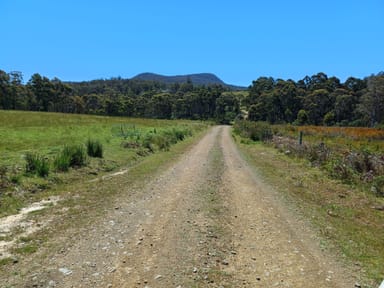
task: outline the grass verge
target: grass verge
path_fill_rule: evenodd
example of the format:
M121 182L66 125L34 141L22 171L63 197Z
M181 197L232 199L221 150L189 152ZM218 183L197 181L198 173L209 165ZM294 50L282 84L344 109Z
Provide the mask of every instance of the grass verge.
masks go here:
M78 181L84 181L120 168L135 165L151 154L169 150L174 145L209 125L196 121L180 121L108 117L54 113L47 113L12 111L0 111L0 186L0 217L18 213L18 210L22 207L58 192L64 184L72 184Z
M384 241L384 212L375 208L383 206L382 200L374 196L335 180L329 179L325 172L311 166L309 162L303 159L295 159L278 152L273 148L264 145L258 142L242 141L240 137L234 136L238 146L248 160L266 180L290 201L294 201L304 216L313 223L329 249L336 253L340 254L357 269L368 277L368 287L377 287L384 278Z
M64 200L59 202L56 206L41 210L36 214L30 213L28 217L32 220L39 222L46 218L50 219L49 226L29 236L20 240L22 245L12 251L20 257L20 261L16 264L9 261L4 261L0 267L0 281L13 273L17 272L19 275L7 279L12 281L12 285L16 286L24 281L32 266L46 265L47 256L52 254L59 247L66 247L72 244L66 239L62 239L62 231L66 231L66 235L71 235L71 239L75 239L81 231L90 227L111 209L116 205L116 199L120 197L128 198L138 191L139 188L144 186L151 177L160 171L168 168L173 163L200 139L206 132L206 130L201 130L185 140L170 147L169 151L159 151L144 158L130 167L128 173L104 180L92 181L77 181L73 183L63 183L52 188L48 193L52 195L60 195ZM34 245L38 242L38 248Z

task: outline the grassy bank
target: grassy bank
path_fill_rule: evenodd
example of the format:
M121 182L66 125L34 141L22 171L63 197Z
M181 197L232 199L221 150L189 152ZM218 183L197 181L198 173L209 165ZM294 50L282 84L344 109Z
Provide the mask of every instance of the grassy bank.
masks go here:
M122 167L129 167L156 153L169 150L171 146L205 129L207 125L200 122L125 118L53 113L22 112L16 111L0 111L0 216L17 213L20 208L47 195L62 185L94 178Z
M149 154L128 167L127 173L104 178L94 175L86 181L75 181L71 183L65 183L57 184L49 190L43 191L39 195L60 195L60 200L55 206L51 206L43 210L28 214L28 220L38 223L43 223L48 220L50 224L26 238L20 237L16 247L12 252L13 258L6 258L0 261L0 275L6 278L11 275L13 283L24 283L30 271L46 265L47 256L72 244L64 235L71 235L71 239L76 239L86 229L90 229L105 217L110 210L119 209L117 199L127 199L139 196L142 187L160 171L164 171L176 161L206 133L206 128L197 131L190 137L173 145L167 150L159 150L155 153ZM21 231L14 231L11 236L16 238ZM17 258L17 263L13 260Z
M362 287L377 287L384 277L384 269L382 264L384 261L384 214L382 210L384 206L384 199L358 186L344 183L340 180L330 178L329 173L325 170L321 169L306 158L294 157L285 151L279 152L273 145L251 140L235 135L237 144L248 160L267 181L289 201L295 203L305 218L310 220L323 240L322 244L335 253L340 255L358 271L369 278L367 286Z

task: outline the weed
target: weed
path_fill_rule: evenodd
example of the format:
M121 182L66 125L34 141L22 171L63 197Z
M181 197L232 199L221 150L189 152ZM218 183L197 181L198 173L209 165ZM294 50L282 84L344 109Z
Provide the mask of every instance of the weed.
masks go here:
M137 142L122 142L121 145L123 148L134 149L141 147L139 146L141 145Z
M141 132L138 128L137 130L135 125L128 126L123 124L122 124L117 126L117 125L112 128L112 132L115 136L120 137L121 137L125 140L130 139L139 139L141 135Z
M59 171L64 172L69 170L69 167L81 167L86 165L87 163L87 158L85 150L83 146L81 145L74 145L70 146L64 146L59 155L57 155L54 161L54 165L57 171Z
M47 177L49 173L49 168L50 170L48 160L44 158L44 160L43 158L40 166L37 172L38 174L38 176L43 177Z
M19 174L12 174L10 177L11 184L12 183L17 185L21 184L22 180L22 176Z
M38 249L38 247L34 244L26 244L28 245L24 245L21 247L15 248L14 251L15 252L19 254L30 254L35 253Z
M384 176L377 176L379 177L375 177L373 181L371 190L378 196L384 197Z
M96 140L88 139L86 143L87 151L88 156L92 157L103 158L103 146L99 140Z
M64 172L68 171L71 163L71 156L63 150L59 155L58 154L54 160L54 166L56 170L57 171Z
M29 242L33 241L33 239L34 238L30 237L22 236L24 237L20 237L19 241L22 242L26 243Z
M27 153L25 157L26 163L25 170L27 174L36 174L41 177L45 177L48 176L49 172L49 164L48 160L44 157L36 153Z
M8 171L7 167L3 165L4 166L0 166L0 188L4 188L8 186L8 182L7 171Z
M7 170L8 170L6 166L2 165L1 167L0 165L0 179L5 178L6 178Z
M153 143L154 135L150 133L146 134L142 141L142 146L148 150L149 152L154 153L155 149L154 151Z
M143 148L139 148L136 152L137 155L143 157L147 156L150 152L148 150Z
M34 174L37 170L38 165L39 167L40 161L40 156L31 153L27 153L25 156L26 164L25 169L26 173L29 173Z
M86 165L87 156L84 147L81 145L74 145L70 146L65 146L62 151L63 154L68 156L70 160L70 167L81 167Z
M0 266L8 265L9 264L13 262L14 260L11 258L2 258L4 259L0 259Z
M167 137L166 133L163 133L166 135L158 135L160 134L155 135L152 139L153 143L157 146L160 151L169 151L171 144L170 138Z

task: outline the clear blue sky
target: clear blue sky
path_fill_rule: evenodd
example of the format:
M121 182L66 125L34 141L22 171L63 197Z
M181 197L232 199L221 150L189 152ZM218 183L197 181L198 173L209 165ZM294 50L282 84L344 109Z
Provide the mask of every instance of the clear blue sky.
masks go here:
M228 83L248 86L255 79L261 76L298 80L318 72L324 72L331 76L338 76L343 82L348 76L364 77L384 70L384 0L324 0L320 1L282 0L250 0L222 1L196 0L192 1L146 0L0 0L0 19L2 26L0 37L0 69L7 71L23 71L25 82L36 72L49 78L57 77L63 81L72 80L76 81L115 77L129 78L141 72L152 72L168 75L207 72L213 72Z

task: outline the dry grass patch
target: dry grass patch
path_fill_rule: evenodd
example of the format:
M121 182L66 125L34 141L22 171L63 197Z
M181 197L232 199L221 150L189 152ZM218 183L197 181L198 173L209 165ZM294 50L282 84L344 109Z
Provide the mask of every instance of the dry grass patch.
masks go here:
M289 201L295 203L305 218L310 219L322 237L326 239L327 248L341 255L357 269L367 276L377 285L381 282L384 274L384 229L384 213L381 209L384 205L383 199L348 185L343 184L339 181L330 179L326 173L311 165L307 160L288 157L272 148L259 143L242 142L237 144L259 173Z

